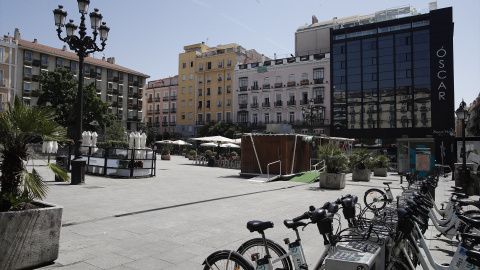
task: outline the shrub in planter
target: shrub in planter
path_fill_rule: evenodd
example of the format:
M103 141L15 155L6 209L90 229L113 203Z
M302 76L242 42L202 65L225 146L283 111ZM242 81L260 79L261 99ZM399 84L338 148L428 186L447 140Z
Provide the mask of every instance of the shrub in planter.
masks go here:
M326 172L320 174L320 187L323 188L341 189L345 187L345 171L347 171L348 158L346 155L344 150L340 149L335 146L331 144L326 144L318 147L318 158L325 161Z
M205 156L209 156L212 157L213 152L210 150L206 150L205 152Z
M233 151L231 153L232 156L238 156L237 152Z
M197 155L197 151L193 150L190 150L189 155L189 160L193 160Z
M166 146L166 147L163 148L161 152L161 160L169 160L171 159L170 152L170 148Z
M28 150L28 144L33 140L41 138L45 141L66 141L66 130L54 121L55 113L50 108L29 106L16 97L13 105L9 104L7 110L0 115L0 151L3 161L1 168L0 181L1 185L0 194L0 241L0 269L6 269L29 268L53 261L58 257L58 251L61 219L62 207L55 209L56 214L50 212L50 207L46 203L34 202L34 200L41 200L47 196L48 188L39 173L34 168L31 172L27 171L26 164L30 157ZM65 181L69 181L69 176L61 167L48 163L48 168L52 170L56 176ZM46 224L39 220L40 212L46 212L50 219ZM19 239L22 239L23 248L18 247ZM12 258L23 258L19 260L10 261ZM37 238L37 234L45 236ZM22 221L20 226L16 221Z
M370 156L371 154L368 149L357 149L351 153L349 157L350 167L352 170L352 180L361 181L370 181L371 170L372 166L372 160Z
M374 176L379 176L386 177L387 175L388 167L390 166L390 162L388 158L384 155L380 155L376 157L373 162L374 172Z

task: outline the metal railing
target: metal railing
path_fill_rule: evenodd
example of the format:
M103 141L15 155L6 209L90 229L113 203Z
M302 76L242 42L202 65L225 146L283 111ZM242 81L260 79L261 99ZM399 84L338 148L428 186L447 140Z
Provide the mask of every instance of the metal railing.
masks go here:
M270 180L269 171L269 166L276 163L280 163L280 168L278 177L280 177L281 175L281 160L278 160L267 164L267 182L271 181ZM277 176L273 177L272 176L272 180L276 179L277 177Z
M310 159L310 170L311 172L313 167L314 175L314 179L311 181L309 182L314 182L317 178L317 171L320 172L324 172L325 170L325 160L315 159ZM312 161L320 161L317 163L312 165ZM319 170L318 167L320 166L321 166Z

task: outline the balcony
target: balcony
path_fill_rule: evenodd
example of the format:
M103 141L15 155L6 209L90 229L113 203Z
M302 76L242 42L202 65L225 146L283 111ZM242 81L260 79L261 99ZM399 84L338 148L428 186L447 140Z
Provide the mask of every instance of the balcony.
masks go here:
M251 90L259 90L259 86L257 85L253 85L251 88Z
M176 121L172 121L168 123L171 125L169 126L176 126Z
M118 103L117 102L113 102L112 105L112 107L117 107L118 105Z
M113 94L118 95L119 94L119 90L114 88L113 90Z
M118 77L113 77L113 80L114 82L118 82L119 81L119 77L117 76Z
M297 84L296 83L295 81L290 81L292 82L287 82L287 87L293 87Z
M314 79L314 83L317 84L323 84L324 80L324 78L316 78L318 79Z
M246 109L247 107L247 103L241 103L243 104L239 104L239 108L242 109Z
M133 81L133 86L138 86L139 85L138 81Z
M240 86L239 89L241 91L247 91L247 86Z
M147 114L151 115L152 113L153 115L153 110L147 110Z
M251 103L250 107L253 108L258 108L259 106L259 104L257 103Z
M198 120L197 122L196 120L196 125L204 125L204 121L202 120Z
M153 123L151 122L147 122L147 127L153 127Z
M308 105L309 103L309 101L307 100L300 100L300 105Z
M275 102L275 107L282 107L283 106L283 102L280 100L276 101Z
M265 108L269 108L270 106L270 102L265 102L267 103L262 103L262 107Z
M148 98L147 102L149 103L153 102L153 98Z
M271 88L270 84L264 84L263 87L263 89L270 89Z
M32 81L36 82L40 81L41 76L39 75L33 75L32 77Z
M159 97L155 97L155 102L157 102L161 101L161 98Z
M138 98L138 93L133 93L133 98Z
M169 100L169 96L164 96L163 99L163 101L168 101Z
M128 92L128 96L129 98L133 98L133 92Z
M156 122L154 123L155 127L160 127L160 122Z
M160 114L160 110L158 108L156 111L155 109L155 114Z
M282 87L282 83L275 83L274 88L281 88Z
M32 67L33 66L39 67L40 65L40 60L38 59L34 59L32 63Z
M171 97L170 95L170 100L177 100L177 95L172 95Z
M174 107L170 109L171 114L172 113L176 113L176 111L177 111L175 107Z
M169 109L163 109L163 113L166 114L169 112Z
M296 100L288 100L287 102L287 106L296 106Z
M162 126L168 126L168 122L164 121L162 122Z
M198 84L203 84L203 80L198 82L200 83Z
M314 100L314 104L323 104L324 102L324 98L322 97L315 97Z
M113 94L113 89L111 88L109 89L107 89L107 94Z
M133 107L134 110L138 110L138 105L136 104L134 104Z
M309 84L309 80L301 80L300 85L308 85Z

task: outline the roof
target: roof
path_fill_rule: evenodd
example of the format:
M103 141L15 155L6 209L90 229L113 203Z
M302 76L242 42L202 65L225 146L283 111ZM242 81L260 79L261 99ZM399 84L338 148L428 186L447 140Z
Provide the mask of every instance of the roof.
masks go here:
M78 61L78 57L76 53L64 50L51 47L37 43L32 42L24 40L19 40L19 48L26 48L45 53L56 55L66 58ZM112 64L104 60L99 59L91 57L85 57L84 62L92 65L104 67L108 69L116 70L140 76L147 78L150 78L150 76L124 67L116 64Z

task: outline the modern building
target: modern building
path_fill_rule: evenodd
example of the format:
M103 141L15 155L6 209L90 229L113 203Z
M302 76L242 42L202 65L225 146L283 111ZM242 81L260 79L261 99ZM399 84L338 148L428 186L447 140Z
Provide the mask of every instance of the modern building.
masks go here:
M178 131L176 130L177 124L177 104L178 76L176 76L147 82L146 97L147 97L145 121L148 127L156 127L160 136L166 133L172 134Z
M93 57L86 57L84 60L84 84L95 83L98 97L111 105L107 112L117 116L119 120L123 121L126 125L128 131L136 131L139 123L144 117L142 110L143 106L144 88L148 75L115 64L115 57L98 59ZM31 105L36 105L38 97L38 91L41 87L39 80L42 71L51 71L58 67L68 68L77 78L79 69L78 57L75 53L68 51L66 45L61 49L54 48L38 43L36 38L33 42L21 39L20 33L17 28L15 31L14 40L18 41L18 54L16 60L17 62L15 74L16 78L13 85L17 90L16 95L21 96L24 102Z
M247 126L257 132L265 132L267 124L288 124L292 126L292 132L307 134L329 134L330 118L330 86L329 82L330 54L315 54L271 60L263 60L259 62L238 65L235 69L234 76L235 85L234 101L235 122L239 125ZM316 117L309 117L308 107L312 109Z
M12 103L15 95L16 89L16 74L18 46L18 40L16 40L12 37L8 36L4 36L3 38L0 38L0 112L5 111L8 103Z
M232 122L234 113L233 108L233 96L234 83L233 79L234 69L237 63L244 63L257 62L261 60L262 56L254 50L248 50L237 44L219 45L215 47L209 47L203 43L184 46L184 52L179 55L179 64L178 101L180 105L178 108L178 122L177 131L185 138L196 136L196 130L208 122Z
M331 135L361 139L377 139L390 140L403 137L414 138L425 138L430 137L435 139L435 159L440 160L441 142L451 143L450 131L455 128L454 113L453 35L452 7L437 9L436 4L431 2L429 12L421 15L415 8L408 6L384 10L365 16L354 16L321 22L317 22L315 17L311 25L299 27L296 34L296 53L300 54L305 51L331 52L331 104L332 112ZM328 32L329 43L324 42ZM451 157L447 156L447 162L451 163ZM330 48L325 48L328 43Z

